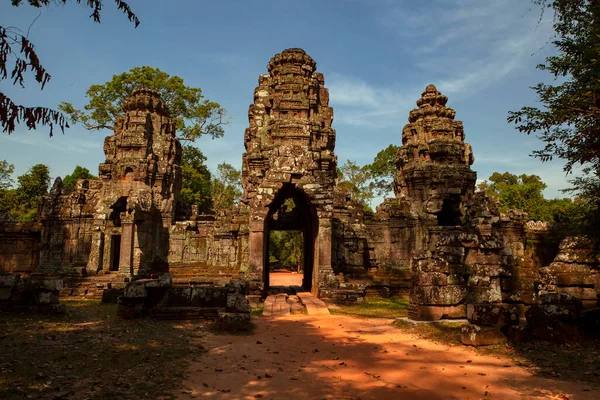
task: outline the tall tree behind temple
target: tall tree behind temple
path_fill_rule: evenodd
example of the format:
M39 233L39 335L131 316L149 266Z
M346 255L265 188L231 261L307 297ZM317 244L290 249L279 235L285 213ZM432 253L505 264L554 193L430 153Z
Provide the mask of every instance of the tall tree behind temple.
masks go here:
M338 170L338 176L339 180L338 184L338 188L345 191L350 194L352 200L362 203L367 209L370 208L369 202L374 196L370 172L368 166L359 167L355 161L347 160Z
M30 168L27 173L22 175L17 178L18 184L17 188L0 188L0 213L9 213L19 221L31 221L35 219L37 213L38 205L44 195L48 193L50 182L49 168L45 165L41 164L37 164Z
M0 160L0 190L4 190L9 188L13 182L11 176L14 171L14 165L9 163L5 160Z
M91 85L85 95L90 100L83 110L78 110L70 102L64 102L59 105L59 109L69 115L71 123L80 123L89 130L112 129L116 117L122 113L121 107L123 103L136 88L145 88L157 91L167 107L175 123L176 129L180 139L188 141L193 141L203 135L209 135L215 138L223 136L223 126L228 123L225 114L225 110L217 103L204 98L201 89L184 85L184 80L178 76L171 76L160 69L147 66L133 68L126 72L113 76L111 80L102 84Z
M529 219L543 221L556 222L571 211L572 203L570 198L558 199L545 199L543 195L543 191L547 186L539 176L523 174L518 176L507 172L501 173L495 172L487 180L482 182L478 185L478 189L486 192L486 194L496 196L499 200L499 211L506 212L511 209L518 209L527 212Z
M51 78L50 75L43 66L38 56L33 43L29 41L23 30L13 26L0 26L0 81L8 78L8 71L11 70L10 77L15 85L18 84L24 88L25 74L28 69L34 74L34 78L41 86L42 91ZM16 129L17 123L23 122L30 129L35 129L38 124L48 126L52 137L54 125L56 125L63 131L68 125L64 115L57 111L46 107L17 105L4 93L0 91L0 122L3 132L10 134ZM17 7L23 5L39 8L43 8L56 3L66 4L68 0L37 0L33 1L11 0L11 5ZM91 18L99 24L103 4L103 0L75 0L78 4L83 4L92 10ZM121 0L114 0L118 9L122 11L135 26L139 26L139 20L125 1ZM12 68L7 64L9 60L15 62Z
M238 204L240 198L242 194L241 176L241 172L228 163L224 162L218 165L216 174L212 181L212 202L213 210L217 213Z
M212 200L211 191L212 185L211 178L211 174L205 163L207 159L198 148L189 145L183 147L182 166L181 164L182 176L182 181L181 198L190 206L197 205L199 213L207 213L212 207Z
M520 111L509 112L508 121L514 123L519 131L529 134L534 133L545 143L541 150L534 151L533 155L543 161L549 161L556 157L566 161L564 171L570 174L575 166L582 167L583 176L575 178L571 190L579 194L579 201L585 202L587 213L580 220L582 231L597 237L600 220L600 3L596 0L533 0L534 3L554 12L554 25L555 35L553 43L558 51L557 55L547 57L545 63L538 65L539 69L550 73L555 79L554 84L540 83L533 87L542 107L523 107Z
M84 167L77 165L74 170L71 174L65 176L62 180L63 188L67 190L75 190L78 179L98 179L96 176L92 175L88 169Z
M400 146L390 144L389 146L379 152L375 157L372 163L366 166L369 172L375 194L379 196L388 196L393 195L393 183L394 175L397 171L396 160L396 155Z

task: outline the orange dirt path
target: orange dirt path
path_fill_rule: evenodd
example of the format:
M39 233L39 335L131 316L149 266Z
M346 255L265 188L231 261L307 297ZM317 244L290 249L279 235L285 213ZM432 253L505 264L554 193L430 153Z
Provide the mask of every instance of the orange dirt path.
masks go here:
M271 272L269 280L271 286L302 286L303 273L279 272Z
M189 366L183 387L174 394L180 399L290 399L309 400L336 399L371 400L428 399L562 399L579 400L600 398L600 392L588 385L536 377L524 369L516 366L507 358L479 355L471 348L439 344L407 334L389 325L392 320L378 319L361 319L338 315L322 316L292 315L273 319L260 317L255 320L257 326L254 334L249 336L221 335L206 335L200 343L209 351Z

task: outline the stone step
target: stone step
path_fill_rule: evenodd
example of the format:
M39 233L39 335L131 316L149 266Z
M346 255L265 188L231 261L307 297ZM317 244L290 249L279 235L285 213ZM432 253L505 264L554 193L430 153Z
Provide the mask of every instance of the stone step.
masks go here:
M271 295L266 298L264 302L263 309L263 315L275 317L280 316L285 316L290 314L290 304L287 302L288 296L287 294L278 294L274 295Z
M310 292L298 292L297 295L303 305L306 309L308 315L329 315L330 313L328 309L326 304L321 300L316 297Z

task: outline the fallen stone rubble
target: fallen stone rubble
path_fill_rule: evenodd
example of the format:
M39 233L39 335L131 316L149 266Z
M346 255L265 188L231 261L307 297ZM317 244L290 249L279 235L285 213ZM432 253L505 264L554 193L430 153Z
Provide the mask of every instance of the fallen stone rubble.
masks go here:
M64 304L59 304L59 294L63 287L63 282L61 279L49 278L37 278L33 277L23 278L18 274L9 274L5 275L0 275L0 311L8 311L54 313L63 313L65 310Z
M173 285L171 274L167 273L162 275L156 279L140 279L127 284L123 295L118 298L118 314L125 319L133 319L145 316L160 319L204 319L215 320L218 326L227 330L247 330L249 327L251 307L246 297L247 285L245 281L239 280L232 280L224 286L212 286L200 285L178 286Z

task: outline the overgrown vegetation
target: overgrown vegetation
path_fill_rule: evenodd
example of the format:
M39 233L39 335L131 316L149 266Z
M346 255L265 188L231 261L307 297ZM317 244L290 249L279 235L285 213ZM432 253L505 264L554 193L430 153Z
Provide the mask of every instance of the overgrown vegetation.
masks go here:
M272 231L269 235L269 266L271 270L281 268L295 272L299 272L302 268L304 251L303 239L303 235L301 231Z
M499 212L506 212L511 209L518 209L527 212L529 219L541 221L556 222L565 221L573 210L573 202L570 198L554 199L546 199L543 195L543 191L547 186L539 176L523 174L518 176L507 172L501 173L495 172L487 180L482 182L478 185L478 189L483 191L487 194L498 198L499 202Z
M18 184L16 188L10 188L12 181L10 174L15 170L13 165L4 161L0 163L0 175L3 179L0 183L0 214L9 213L19 221L32 221L35 219L39 203L44 195L47 194L50 184L50 170L46 165L40 164L34 165L24 174L17 178Z
M19 314L3 314L0 323L0 398L7 399L49 398L128 399L155 398L165 395L170 395L183 379L185 369L189 362L205 350L194 340L202 336L205 329L204 322L180 322L147 320L125 321L116 316L116 306L92 301L64 301L69 312L62 316L51 316Z
M538 65L538 69L549 72L553 79L552 84L538 83L533 89L541 106L535 107L527 106L509 113L508 121L515 124L518 130L527 134L536 134L544 144L543 148L533 152L533 156L544 162L557 158L565 161L564 172L571 173L575 167L580 167L583 175L572 180L572 191L578 195L580 214L573 225L579 228L580 232L596 240L600 224L600 3L596 0L532 0L534 4L541 6L543 10L550 10L554 15L554 42L557 53L546 58L545 63Z
M334 314L338 314L368 318L392 318L407 317L408 298L391 297L389 298L378 298L368 299L359 303L343 305L338 305L329 309Z

